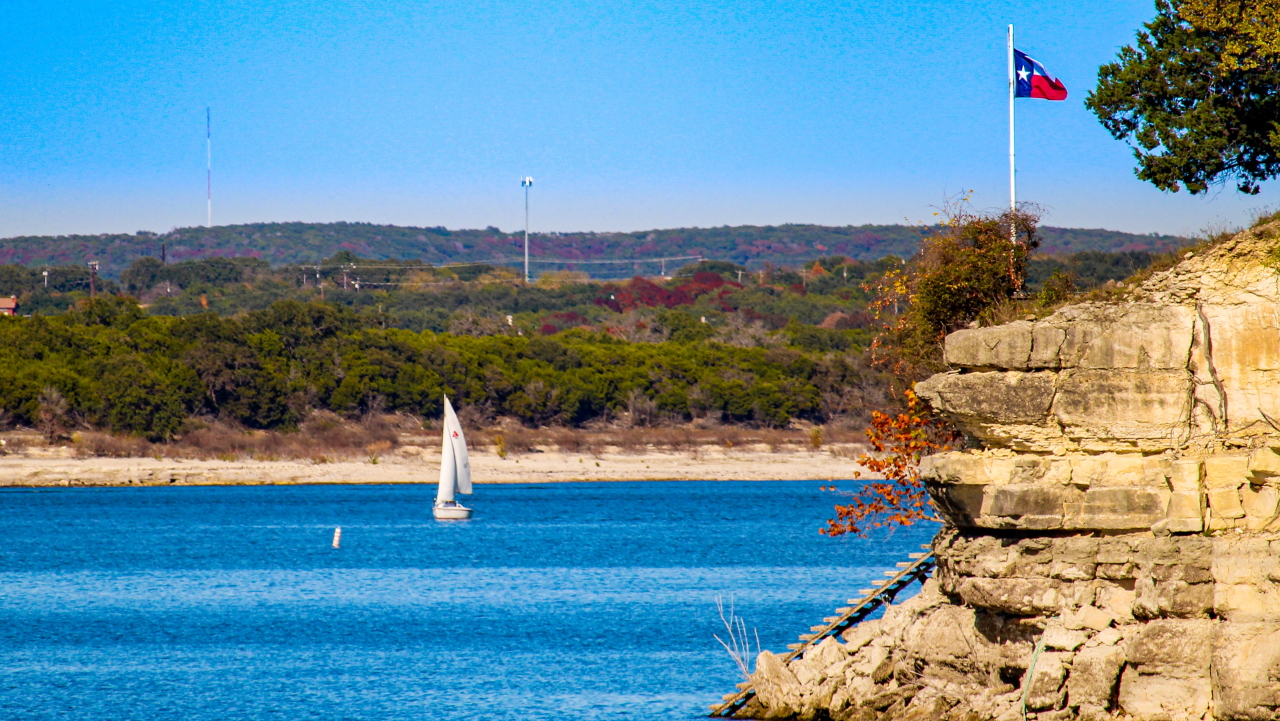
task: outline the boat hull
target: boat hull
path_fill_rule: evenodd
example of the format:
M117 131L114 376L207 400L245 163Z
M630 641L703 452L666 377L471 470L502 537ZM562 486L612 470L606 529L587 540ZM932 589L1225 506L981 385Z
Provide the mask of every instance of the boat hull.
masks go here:
M459 505L453 505L449 506L437 506L433 507L433 514L436 519L441 520L466 520L472 517L472 509Z

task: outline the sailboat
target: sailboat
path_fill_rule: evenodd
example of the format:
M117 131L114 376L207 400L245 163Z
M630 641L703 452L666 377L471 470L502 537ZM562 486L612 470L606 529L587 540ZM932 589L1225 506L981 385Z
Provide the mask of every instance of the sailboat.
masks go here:
M471 518L473 510L458 503L455 499L455 493L470 495L472 490L469 456L464 435L456 414L447 396L444 396L444 414L441 469L437 495L433 510L434 518L444 520L463 520Z

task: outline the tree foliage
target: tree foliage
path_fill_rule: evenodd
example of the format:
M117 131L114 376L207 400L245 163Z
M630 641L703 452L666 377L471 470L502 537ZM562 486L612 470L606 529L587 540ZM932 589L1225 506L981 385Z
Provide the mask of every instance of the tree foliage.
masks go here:
M1117 61L1100 67L1098 85L1085 102L1112 135L1133 145L1138 164L1136 176L1163 190L1176 192L1184 187L1192 194L1203 193L1215 184L1233 180L1241 192L1257 194L1260 182L1276 175L1280 170L1280 56L1275 50L1278 17L1274 0L1260 4L1213 0L1157 0L1157 15L1138 35L1136 44L1122 48Z
M871 306L881 327L872 348L876 361L891 368L893 374L908 384L942 368L942 343L945 335L979 318L986 311L1024 290L1028 257L1038 244L1037 214L1024 210L991 215L973 213L962 206L949 206L943 232L924 239L918 256L881 276L873 285L874 299Z
M1264 62L1280 55L1280 0L1181 0L1178 10L1180 17L1199 30L1217 35L1222 38L1222 66L1228 70L1257 68Z
M530 425L574 425L623 414L641 398L659 417L681 421L715 414L729 422L781 428L797 417L821 423L842 414L861 414L883 384L862 359L861 349L809 351L787 346L747 348L699 338L703 323L692 327L688 338L655 343L629 343L604 333L570 330L551 336L468 336L380 327L376 319L330 304L283 301L233 319L209 313L183 317L145 316L130 298L107 298L83 303L72 312L51 317L0 317L0 408L18 422L46 429L51 436L80 428L104 428L162 440L180 434L188 417L208 416L250 428L295 428L313 408L354 416L388 411L431 417L439 413L442 393L483 417L510 416Z
M867 482L854 492L850 503L835 505L836 518L830 519L820 533L831 536L850 534L864 536L870 528L911 525L919 520L938 520L932 509L927 491L919 476L919 462L924 456L950 448L957 438L956 434L935 418L933 412L910 391L905 391L906 407L902 412L893 415L878 411L873 412L871 423L867 430L867 438L875 454L864 454L859 461L862 466L884 480Z
M925 519L936 520L918 469L922 456L948 448L958 437L953 428L917 398L911 388L915 381L943 368L941 346L946 334L975 320L1024 290L1028 257L1038 244L1037 215L1027 209L994 215L969 212L963 200L942 208L944 232L925 239L918 255L899 268L886 272L874 286L873 308L882 325L871 350L878 363L889 368L899 390L897 411L874 410L866 434L874 452L860 457L859 464L882 479L866 483L853 493L851 503L835 505L836 515L821 532L826 535L865 534L869 528L906 525Z

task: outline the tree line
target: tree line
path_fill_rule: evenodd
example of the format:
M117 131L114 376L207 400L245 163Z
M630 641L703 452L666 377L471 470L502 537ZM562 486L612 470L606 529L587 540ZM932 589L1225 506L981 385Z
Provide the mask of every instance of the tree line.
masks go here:
M427 417L440 414L441 396L446 393L475 420L508 415L530 425L576 425L642 411L675 421L716 415L726 421L777 427L799 417L821 422L875 405L882 383L857 352L812 352L793 347L746 348L710 341L632 343L603 334L571 331L551 336L468 336L383 328L369 318L333 304L283 301L233 319L210 313L184 317L148 316L129 298L107 297L81 303L60 316L0 318L0 410L7 422L42 427L50 436L87 426L163 440L181 434L188 417L211 417L252 428L291 429L317 408L351 416L397 411Z
M504 265L496 259L522 256L522 235L493 228L457 230L354 223L302 223L292 222L173 229L165 234L148 232L59 236L25 236L0 239L0 263L31 266L56 265L84 266L87 261L99 260L104 277L116 278L138 258L163 256L170 262L232 257L257 258L273 266L314 264L345 250L369 259L411 258L438 266L461 262ZM696 255L729 261L758 270L766 263L796 264L835 254L871 262L886 256L911 257L923 237L939 229L905 225L826 226L793 224L789 225L661 229L611 233L534 233L529 237L534 260L561 259L554 263L534 263L536 273L567 270L583 271L599 279L658 274L664 269L660 263L591 263L600 260L639 260L658 257ZM1186 239L1165 235L1138 234L1099 229L1043 228L1045 250L1058 254L1088 251L1165 251L1186 243ZM507 262L504 267L515 269L519 264Z

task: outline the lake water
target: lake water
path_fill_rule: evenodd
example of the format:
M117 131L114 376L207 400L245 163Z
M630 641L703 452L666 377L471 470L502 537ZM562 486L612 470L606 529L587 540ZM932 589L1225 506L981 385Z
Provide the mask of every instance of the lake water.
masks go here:
M435 522L430 515L434 486L293 486L0 490L0 719L463 719L694 719L741 679L712 634L722 632L714 597L730 598L765 648L778 651L928 539L936 528L927 524L871 540L825 538L816 534L836 499L813 482L654 482L477 486L472 522ZM341 549L330 548L335 525L343 528Z

